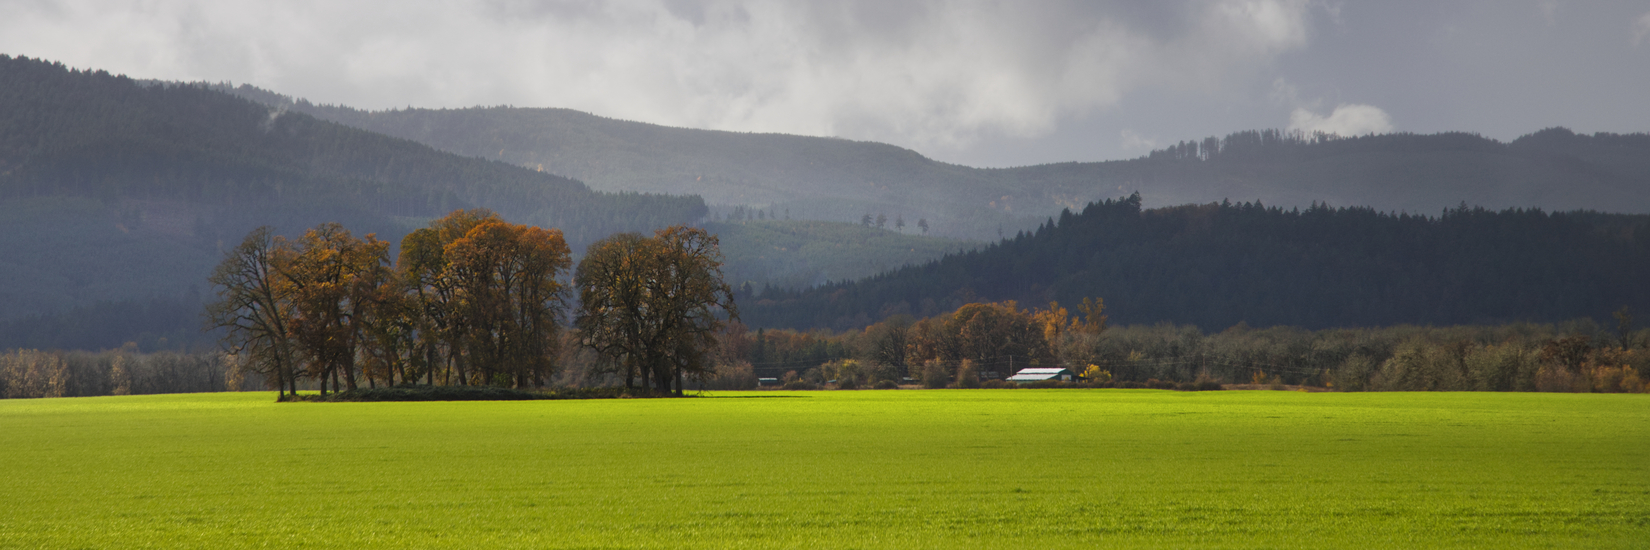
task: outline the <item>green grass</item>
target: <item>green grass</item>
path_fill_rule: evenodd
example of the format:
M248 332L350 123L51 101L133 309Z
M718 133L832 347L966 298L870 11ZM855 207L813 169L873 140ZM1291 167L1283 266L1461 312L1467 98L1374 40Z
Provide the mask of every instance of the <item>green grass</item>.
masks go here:
M941 390L721 394L703 399L396 403L273 403L271 394L216 394L0 401L0 547L725 547L993 548L1104 547L1646 547L1650 542L1650 400L1646 396L1464 393L1378 394L1116 390Z

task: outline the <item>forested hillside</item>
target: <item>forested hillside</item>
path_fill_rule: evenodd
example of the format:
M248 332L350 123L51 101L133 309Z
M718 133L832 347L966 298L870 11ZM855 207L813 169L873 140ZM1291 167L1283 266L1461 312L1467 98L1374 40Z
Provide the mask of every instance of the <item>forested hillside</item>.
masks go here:
M909 150L885 144L776 134L752 134L685 129L609 119L571 110L498 107L443 110L421 109L374 111L310 104L244 85L232 90L246 97L463 154L504 161L580 179L599 189L699 194L712 204L768 206L790 210L795 218L851 222L866 214L928 219L936 234L983 240L1031 228L1048 216L1106 197L1138 191L1150 207L1229 200L1302 208L1318 203L1432 215L1462 202L1494 209L1523 208L1650 213L1650 134L1579 136L1561 128L1540 131L1507 144L1465 132L1428 135L1396 134L1343 139L1270 130L1242 132L1174 145L1133 160L979 169L933 161Z
M719 236L724 262L725 279L732 285L771 286L800 289L835 281L852 281L908 265L920 264L937 259L948 253L959 252L977 247L981 243L923 236L863 225L836 222L783 220L742 220L704 223L704 228Z
M1564 128L1550 128L1504 143L1468 133L1374 135L1350 138L1300 135L1277 131L1251 131L1170 146L1141 159L1110 164L1115 178L1142 182L1137 187L1153 207L1226 200L1263 203L1271 206L1307 208L1315 203L1432 215L1463 202L1491 209L1538 208L1548 211L1592 210L1622 213L1650 213L1650 133L1578 135ZM1082 171L1082 165L1036 167L1050 173ZM1154 188L1168 197L1166 201L1153 196Z
M316 105L245 85L227 90L272 105L388 135L409 139L451 152L507 162L582 180L599 190L697 194L711 204L763 206L790 210L796 219L854 222L866 214L930 220L937 235L980 239L995 238L998 227L1031 227L1035 218L1079 201L1056 202L1040 189L1020 188L980 170L932 161L915 152L887 144L779 134L756 134L688 129L604 118L569 109L489 108L366 111L340 106Z
M75 322L51 316L78 307L81 319L102 319L121 312L152 310L153 300L197 303L207 274L226 244L236 243L253 227L268 224L289 235L321 222L339 222L392 241L427 220L458 208L485 207L524 222L562 229L576 246L618 231L638 231L701 219L708 211L700 197L595 192L579 182L502 163L441 152L424 145L277 109L196 85L145 84L99 71L78 71L40 60L0 56L0 258L0 320L15 328L41 329ZM178 327L128 321L124 323L169 332ZM103 339L131 338L135 335L102 334Z
M1102 297L1114 324L1180 323L1215 331L1242 323L1254 326L1290 325L1308 328L1553 321L1582 317L1605 319L1619 307L1650 308L1650 216L1510 209L1498 211L1460 206L1435 217L1382 213L1366 208L1283 209L1252 203L1219 203L1144 210L1138 196L1091 204L1079 214L1065 213L1034 231L996 245L854 283L834 284L803 292L771 290L740 302L745 321L755 327L858 327L892 314L932 315L974 301L1017 300L1024 304L1076 303L1085 297Z
M1650 212L1650 135L1579 134L1551 128L1505 144L1470 134L1394 135L1342 138L1259 131L1181 143L1134 160L985 170L941 163L890 145L835 139L702 131L611 120L569 110L497 108L368 112L296 101L244 85L228 95L215 86L144 82L37 60L0 56L0 255L0 347L104 347L200 337L177 312L196 309L207 270L252 227L268 224L289 235L328 220L390 240L452 209L482 206L528 224L562 228L574 247L609 234L702 220L712 211L703 199L643 192L703 193L726 211L747 205L764 206L769 221L707 224L722 234L733 282L779 285L746 310L753 323L771 326L854 326L896 312L931 314L974 299L1066 300L1102 295L1124 322L1174 321L1215 328L1238 322L1324 326L1598 317L1615 306L1645 302L1624 279L1644 275L1642 217L1544 212L1586 208L1616 212ZM932 235L984 239L1030 233L1003 245L855 285L841 281L969 245L835 223L881 218L921 222ZM1106 203L1037 230L1061 209L1134 189L1143 199ZM1140 206L1188 203L1206 205L1142 211ZM820 292L795 289L828 280L839 282ZM1458 204L1484 205L1491 211L1451 209ZM1308 207L1318 201L1360 208Z

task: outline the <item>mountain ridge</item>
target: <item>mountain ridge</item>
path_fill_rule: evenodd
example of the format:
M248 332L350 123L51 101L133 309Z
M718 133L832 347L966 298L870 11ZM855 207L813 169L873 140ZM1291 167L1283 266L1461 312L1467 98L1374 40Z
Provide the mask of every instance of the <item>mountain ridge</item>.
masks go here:
M852 221L867 213L928 219L940 235L986 240L1033 227L1064 209L1080 209L1089 202L1138 191L1150 207L1232 200L1304 208L1316 204L1372 207L1381 211L1435 214L1463 202L1497 209L1517 207L1562 211L1588 209L1636 213L1650 212L1650 162L1650 136L1640 133L1579 135L1559 127L1538 131L1505 143L1467 132L1424 134L1399 133L1352 137L1259 130L1178 143L1132 159L982 169L938 161L894 145L834 138L680 128L608 118L569 109L498 107L369 111L342 106L315 104L246 85L224 89L269 104L300 110L329 120L419 141L438 148L567 175L601 189L700 194L713 206L747 205L791 210L797 218Z
M182 299L191 285L199 296L212 265L253 227L272 224L281 233L294 236L321 222L340 222L358 234L375 233L392 243L427 219L461 208L488 207L513 220L561 229L575 247L618 231L640 231L703 219L707 211L699 197L597 192L572 179L440 151L422 144L279 110L199 85L144 84L102 71L68 69L60 63L0 55L0 229L0 254L9 260L0 266L0 321L123 300Z

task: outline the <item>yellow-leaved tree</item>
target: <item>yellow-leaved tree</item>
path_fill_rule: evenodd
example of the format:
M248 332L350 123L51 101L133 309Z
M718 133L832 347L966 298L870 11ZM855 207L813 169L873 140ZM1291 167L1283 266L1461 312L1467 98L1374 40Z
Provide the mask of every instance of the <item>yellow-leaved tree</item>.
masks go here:
M721 260L717 238L700 228L672 226L647 237L633 233L617 234L591 244L574 277L580 296L580 309L575 322L580 331L581 343L599 353L609 367L623 372L627 387L633 387L639 377L642 386L681 394L684 375L703 375L711 371L709 353L717 346L716 334L728 319L738 318L731 287L722 281Z

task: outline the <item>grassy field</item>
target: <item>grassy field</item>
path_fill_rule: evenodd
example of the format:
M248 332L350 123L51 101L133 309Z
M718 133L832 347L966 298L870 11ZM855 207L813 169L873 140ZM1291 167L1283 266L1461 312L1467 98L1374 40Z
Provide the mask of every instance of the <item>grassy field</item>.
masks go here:
M1650 544L1650 397L1639 395L1438 393L1163 392L1144 390L903 391L725 393L699 399L414 403L273 403L271 394L213 394L0 401L0 547L656 547L1046 548L1051 547L1558 547L1643 548Z

